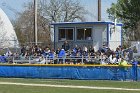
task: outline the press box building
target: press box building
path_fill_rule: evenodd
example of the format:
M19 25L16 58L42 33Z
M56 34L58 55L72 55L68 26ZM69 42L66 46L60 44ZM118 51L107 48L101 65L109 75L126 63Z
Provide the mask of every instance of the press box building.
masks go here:
M67 40L69 43L71 48L72 48L76 45L81 46L79 47L88 46L86 47L92 46L94 47L96 51L104 44L114 50L120 45L122 44L122 24L114 24L114 22L64 22L60 23L52 23L54 30L54 47L56 50L59 46L60 49L65 40Z

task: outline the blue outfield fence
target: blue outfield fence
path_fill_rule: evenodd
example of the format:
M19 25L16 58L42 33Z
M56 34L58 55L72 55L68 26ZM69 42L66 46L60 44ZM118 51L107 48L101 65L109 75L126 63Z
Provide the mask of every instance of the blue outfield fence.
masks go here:
M140 67L137 67L137 74L135 73L136 71L132 66L123 67L115 66L82 66L77 66L71 65L73 66L56 65L58 66L52 65L0 65L0 77L6 77L23 78L39 78L56 79L78 79L95 80L137 80L135 79L140 80Z

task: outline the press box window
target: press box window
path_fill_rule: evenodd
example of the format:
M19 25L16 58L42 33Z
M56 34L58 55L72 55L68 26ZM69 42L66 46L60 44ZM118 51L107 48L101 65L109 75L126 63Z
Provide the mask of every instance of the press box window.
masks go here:
M77 40L92 40L92 28L77 28Z
M59 40L73 40L73 29L71 28L63 28L59 29Z

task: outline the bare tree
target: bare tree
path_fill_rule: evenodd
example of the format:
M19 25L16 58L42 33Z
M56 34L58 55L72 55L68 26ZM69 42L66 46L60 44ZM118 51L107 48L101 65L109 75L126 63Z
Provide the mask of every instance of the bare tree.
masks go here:
M15 30L18 37L19 41L23 43L31 41L32 43L33 41L33 31L34 21L33 17L34 19L33 14L33 8L29 8L32 6L28 7L28 10L26 10L22 13L21 14L19 17L14 23ZM29 37L31 38L28 38Z
M26 7L26 10L22 13L21 14L18 19L14 22L14 25L19 41L22 43L30 42L34 42L34 8L33 3L30 2ZM37 13L38 19L38 24L37 22L38 26L38 42L43 42L41 43L49 44L51 43L50 36L49 25L49 24L48 20L41 15L40 9L38 9L38 15Z
M38 24L38 42L41 42L47 44L51 44L51 34L52 34L50 30L49 24L53 22L70 22L78 20L80 21L84 21L84 14L86 14L86 12L80 3L76 0L75 1L73 0L39 0L38 3L38 12L37 16L38 20L37 26ZM13 23L16 25L14 25L19 41L23 43L28 42L33 42L34 40L34 7L33 2L31 2L27 4L24 12L20 13L20 15L18 19Z
M84 15L88 13L87 12L81 4L80 6L80 2L77 0L73 1L75 0L49 0L51 1L46 0L42 0L39 2L44 2L40 4L44 7L40 7L43 8L43 11L42 11L46 18L50 20L50 22L72 22L77 20L81 21L85 21L85 19ZM47 4L44 4L45 3Z

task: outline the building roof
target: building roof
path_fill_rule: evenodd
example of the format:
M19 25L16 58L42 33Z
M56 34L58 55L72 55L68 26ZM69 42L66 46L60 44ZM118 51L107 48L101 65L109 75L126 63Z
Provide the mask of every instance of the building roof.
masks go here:
M96 22L63 22L53 23L50 25L60 25L73 24L110 24L114 25L114 22L106 22L102 21L98 21ZM120 26L124 25L122 23L117 23L116 25Z

